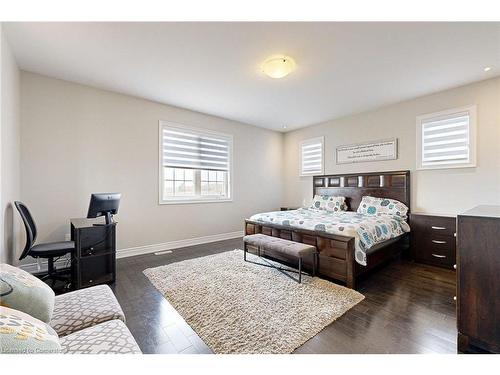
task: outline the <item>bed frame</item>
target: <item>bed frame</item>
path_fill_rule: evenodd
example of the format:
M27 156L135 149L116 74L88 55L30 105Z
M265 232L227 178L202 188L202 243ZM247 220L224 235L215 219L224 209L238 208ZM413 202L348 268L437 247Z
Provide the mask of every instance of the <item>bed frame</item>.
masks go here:
M253 221L246 219L245 224L245 235L259 233L317 246L319 253L319 274L345 283L347 287L354 289L357 277L395 256L408 248L408 235L403 235L400 239L385 246L367 255L367 266L359 265L355 260L354 237L334 235L323 232L300 229ZM363 196L367 195L395 199L403 203L410 209L410 171L396 171L390 172L359 173L313 176L313 194L345 196L349 211L356 211ZM281 254L269 252L268 256L290 263L294 261ZM304 260L304 268L312 269L312 262Z

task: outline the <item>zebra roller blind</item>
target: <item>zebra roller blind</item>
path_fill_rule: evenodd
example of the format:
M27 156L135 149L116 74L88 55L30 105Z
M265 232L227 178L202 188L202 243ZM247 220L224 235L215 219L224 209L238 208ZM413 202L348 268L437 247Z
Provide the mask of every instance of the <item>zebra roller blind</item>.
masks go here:
M472 108L438 116L422 118L420 121L420 168L443 168L457 166L472 166L474 162L473 153L473 117L475 112Z
M196 130L178 128L167 125L162 125L162 145L163 159L163 167L183 168L207 170L228 171L230 167L230 157L231 137L217 134L206 133Z
M323 137L318 137L320 138L316 138L303 141L300 146L300 153L301 157L300 172L301 175L306 175L323 174Z

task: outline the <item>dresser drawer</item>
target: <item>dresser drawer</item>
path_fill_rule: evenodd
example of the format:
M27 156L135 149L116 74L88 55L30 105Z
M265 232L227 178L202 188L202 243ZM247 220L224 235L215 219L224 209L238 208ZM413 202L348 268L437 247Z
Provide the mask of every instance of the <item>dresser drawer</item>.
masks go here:
M415 231L419 233L426 232L432 235L449 236L455 236L456 230L456 219L453 217L433 216L427 215L420 215L412 214L410 223L413 231Z
M442 266L452 269L456 259L456 246L454 237L448 236L423 236L415 241L418 250L416 254L416 260Z
M432 225L430 225L429 231L433 234L438 235L455 237L456 230L455 223L456 222L450 223L447 220L445 223L441 222L442 223L435 223Z
M449 236L445 236L435 235L431 234L430 236L425 235L423 238L425 248L431 248L436 250L447 251L451 250L455 252L456 246L456 242L455 237Z
M426 256L423 260L426 264L427 263L451 269L454 269L454 265L456 262L456 255L454 251L437 251L431 250Z

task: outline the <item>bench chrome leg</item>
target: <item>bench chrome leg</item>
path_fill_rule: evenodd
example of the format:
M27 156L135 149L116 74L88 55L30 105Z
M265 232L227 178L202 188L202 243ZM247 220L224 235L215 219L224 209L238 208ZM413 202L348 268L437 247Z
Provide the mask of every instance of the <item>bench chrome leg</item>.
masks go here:
M262 246L255 246L257 250L257 254L266 264L262 264L261 262L257 262L252 260L248 260L247 257L248 248L247 243L244 243L243 249L244 253L244 261L251 263L276 269L282 273L296 282L301 283L302 279L302 275L303 261L302 257L298 257L298 270L282 268L274 264L269 262L265 257L262 257ZM307 275L314 277L316 276L316 271L318 266L317 257L317 253L313 254L314 258L313 263L312 273L306 272ZM298 278L292 277L289 273L292 272L298 274Z
M298 280L299 284L301 283L302 269L302 258L299 258L298 268L299 272Z
M313 253L313 269L312 276L315 277L316 275L317 259L316 253Z

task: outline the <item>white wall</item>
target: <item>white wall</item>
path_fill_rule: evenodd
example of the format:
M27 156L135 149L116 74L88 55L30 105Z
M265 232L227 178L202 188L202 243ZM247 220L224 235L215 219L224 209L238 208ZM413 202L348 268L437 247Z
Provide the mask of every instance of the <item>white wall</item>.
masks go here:
M20 198L20 93L19 89L20 83L20 73L11 51L10 45L3 34L0 23L1 53L1 119L0 142L1 146L0 159L1 176L0 183L1 200L0 223L0 262L6 262L13 263L17 257L20 245L20 229L19 216L13 209L12 202Z
M255 212L279 209L282 196L282 134L208 115L30 73L21 72L22 150L22 196L37 221L41 241L61 240L69 230L68 218L85 216L90 194L94 192L117 191L123 194L118 220L118 248L121 249L243 230L243 219ZM158 123L159 119L234 134L234 153L233 202L174 205L158 205Z
M340 173L402 170L411 169L412 189L412 211L448 214L456 214L479 204L500 204L500 77L403 102L372 111L330 121L313 126L286 133L284 140L285 184L284 204L293 205L300 205L312 199L312 177L299 177L299 142L304 139L321 136L325 136L325 173ZM463 106L477 103L478 117L477 168L416 171L416 116ZM383 139L397 137L399 142L399 155L398 160L336 165L334 155L336 146Z

